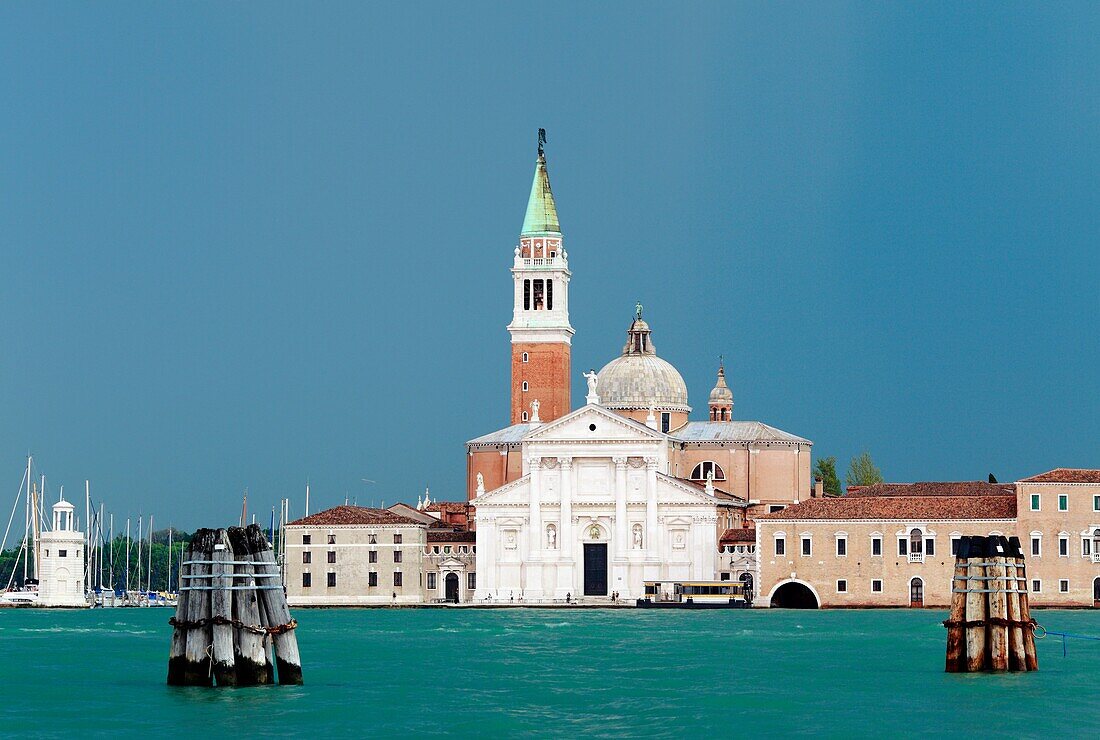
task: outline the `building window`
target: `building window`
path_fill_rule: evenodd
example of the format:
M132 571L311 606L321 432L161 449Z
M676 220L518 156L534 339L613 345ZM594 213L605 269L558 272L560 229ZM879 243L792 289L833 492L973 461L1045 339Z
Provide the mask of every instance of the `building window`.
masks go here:
M1093 500L1094 507L1094 511L1100 512L1100 495L1094 495Z
M730 579L730 575L731 575L728 571L724 571L720 573L720 581L729 581Z
M336 551L328 551L327 555L329 564L336 564Z
M369 533L368 536L368 544L377 544L377 535L374 533Z
M934 538L925 538L925 555L930 557L935 555L935 542Z
M393 584L395 587L399 587L403 585L403 574L399 571L395 571L393 574Z
M307 564L311 563L311 551L305 551L302 555L302 560L303 564Z
M368 563L376 563L377 561L378 552L373 550L368 552Z
M871 591L874 593L882 593L882 580L878 579L873 579L871 582Z
M1037 557L1041 557L1041 536L1036 536L1034 534L1031 538L1031 555Z
M785 556L785 537L776 537L774 543L775 541L775 556Z
M472 572L467 574L467 586L468 590L472 590L476 589L476 573Z
M522 391L527 392L529 389L529 385L528 381L523 381L522 384Z
M336 536L333 534L329 534L328 537L328 544L332 545L337 543L336 542Z
M534 310L542 310L545 308L544 287L544 280L540 279L535 279L533 282L533 306Z
M393 562L398 563L402 562L402 550L395 550L393 554Z
M1031 511L1041 511L1041 498L1040 494L1032 494L1030 500L1030 507Z
M697 481L705 481L708 477L712 473L714 480L725 480L724 470L716 463L711 461L705 461L695 466L691 474L691 479Z
M801 539L801 552L802 556L807 557L812 556L812 538L809 536L803 536Z
M402 544L402 534L396 533L393 536L393 543L396 544Z
M526 351L521 354L521 362L524 363L528 363L529 361L529 355Z
M335 587L337 582L336 579L336 572L328 572L327 575L327 587Z
M908 542L907 538L902 537L898 539L898 556L906 556L908 552L908 547L907 549Z
M839 535L836 539L836 555L839 557L845 557L847 554L847 538Z
M871 552L872 556L882 556L882 537L876 536L872 538L872 545Z
M785 505L776 505L772 504L774 505L769 505L768 509L769 513L775 513L781 511L785 508Z
M464 545L463 545L459 547L459 552L463 554L467 554L468 552L468 546Z
M1041 580L1037 579L1032 579L1032 592L1037 593L1041 593Z
M1059 579L1059 593L1069 593L1069 579Z
M302 536L302 544L305 545L310 545L311 543L311 535L306 534Z
M1091 541L1086 537L1081 538L1081 544L1082 556L1087 557L1091 555Z
M443 549L445 554L450 554L452 549L453 548L449 545L445 545Z
M1069 540L1068 536L1059 536L1059 556L1064 557L1069 557Z
M439 554L441 550L440 551L440 546L436 545L437 546L433 546L432 550L433 554Z
M1068 494L1058 494L1058 510L1063 512L1068 511Z
M368 572L368 587L377 587L378 583L378 576L377 572Z
M58 556L62 558L68 557L67 556L67 550L58 550Z
M527 411L523 411L521 416L521 420L524 422L528 422L529 420L529 416Z
M661 412L661 430L663 433L667 433L670 431L671 423L671 412Z
M530 310L531 306L531 280L526 278L523 282L523 304L524 310Z
M302 588L311 588L311 573L306 572L302 574Z
M553 284L551 279L547 279L546 284L546 306L547 310L553 310Z
M437 574L433 572L429 572L427 575L427 589L432 590L436 589L436 580Z
M839 579L836 583L837 593L847 593L847 583L845 579Z
M952 536L950 542L951 542L950 549L950 553L953 557L957 555L960 538L959 536Z

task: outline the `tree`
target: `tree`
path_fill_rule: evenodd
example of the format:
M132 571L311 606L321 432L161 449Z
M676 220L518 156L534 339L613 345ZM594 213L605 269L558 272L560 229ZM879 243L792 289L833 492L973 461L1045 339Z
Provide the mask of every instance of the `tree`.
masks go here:
M884 482L881 472L872 459L869 452L865 451L858 456L852 458L846 478L847 486L868 486Z
M836 496L841 495L841 485L836 470L836 456L832 456L817 459L813 471L815 479L820 479L823 483L823 489L826 494Z

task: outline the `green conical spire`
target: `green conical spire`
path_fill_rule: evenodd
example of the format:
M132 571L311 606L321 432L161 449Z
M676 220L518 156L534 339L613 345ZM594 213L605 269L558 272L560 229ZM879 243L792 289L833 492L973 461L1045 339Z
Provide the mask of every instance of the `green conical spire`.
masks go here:
M549 232L560 233L560 228L555 203L550 184L545 157L541 150L541 144L534 177L521 235L530 235Z

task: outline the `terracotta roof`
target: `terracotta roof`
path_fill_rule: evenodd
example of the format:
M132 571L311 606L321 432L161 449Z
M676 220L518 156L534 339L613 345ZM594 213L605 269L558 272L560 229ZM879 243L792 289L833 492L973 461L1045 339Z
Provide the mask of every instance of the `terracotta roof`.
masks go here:
M901 520L905 521L944 520L974 520L1011 519L1016 516L1016 496L997 495L993 496L926 496L864 496L806 500L775 513L759 515L757 520L811 520L818 519L841 520Z
M427 542L476 542L476 531L450 531L428 530Z
M869 486L853 486L848 488L847 497L905 496L1005 496L1015 495L1015 484L993 484L981 481L955 482L886 483Z
M290 522L289 525L317 526L336 525L418 525L423 526L421 522L394 513L388 510L347 505L343 505L312 514L306 517Z
M727 529L720 538L720 544L739 543L755 543L756 536L756 532L755 528L735 528L733 529Z
M465 513L469 505L467 502L431 502L426 509L428 511L437 511L451 513Z
M1100 483L1100 469L1082 469L1058 468L1038 475L1023 479L1021 482L1036 483Z

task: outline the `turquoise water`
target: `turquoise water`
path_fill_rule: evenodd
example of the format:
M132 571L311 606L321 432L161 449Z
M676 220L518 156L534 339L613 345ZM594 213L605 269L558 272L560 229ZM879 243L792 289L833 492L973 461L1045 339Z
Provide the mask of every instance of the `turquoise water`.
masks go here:
M1050 638L1039 643L1040 672L1026 675L944 675L945 613L929 611L840 611L458 610L297 610L306 686L226 690L168 688L164 683L170 629L164 608L86 611L0 610L0 663L4 675L0 722L5 734L24 733L43 736L136 735L170 729L233 735L493 735L678 736L686 732L795 734L828 736L981 733L995 738L1093 732L1100 713L1094 686L1100 659L1100 642L1073 641L1064 659L1060 642ZM1100 635L1100 611L1039 611L1036 618L1051 630Z

